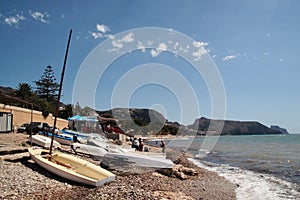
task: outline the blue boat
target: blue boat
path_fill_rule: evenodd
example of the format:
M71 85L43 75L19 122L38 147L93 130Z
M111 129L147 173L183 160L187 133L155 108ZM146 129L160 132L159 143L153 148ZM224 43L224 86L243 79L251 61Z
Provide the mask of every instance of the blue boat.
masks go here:
M55 140L61 144L67 145L71 145L73 142L73 136L61 133L62 134L54 134L54 140ZM39 132L40 135L43 135L48 137L52 137L52 133L50 132Z

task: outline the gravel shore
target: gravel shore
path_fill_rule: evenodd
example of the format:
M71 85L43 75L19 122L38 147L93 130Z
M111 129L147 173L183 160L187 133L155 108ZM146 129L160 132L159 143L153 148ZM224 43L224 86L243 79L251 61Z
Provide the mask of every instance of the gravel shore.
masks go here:
M186 159L185 154L174 150L167 150L168 156L173 159L179 164L196 170L198 174L193 176L189 176L184 180L164 175L161 170L146 170L143 168L139 168L123 170L112 170L117 175L115 181L96 188L84 186L71 182L52 174L40 167L31 160L28 152L0 155L0 168L1 172L0 177L1 181L0 186L0 199L119 199L213 199L236 199L235 190L237 186L214 173L198 167ZM0 152L4 149L13 149L17 147L22 148L22 143L24 144L28 136L21 134L9 133L11 134L0 134ZM100 162L83 157L96 164Z

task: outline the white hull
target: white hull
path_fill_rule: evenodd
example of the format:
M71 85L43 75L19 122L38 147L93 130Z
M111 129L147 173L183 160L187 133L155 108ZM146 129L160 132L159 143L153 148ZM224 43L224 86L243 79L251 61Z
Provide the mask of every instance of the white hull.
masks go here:
M142 154L128 153L127 154L121 153L112 153L108 152L103 158L101 164L112 168L116 166L116 167L125 166L138 166L142 167L159 168L172 168L174 164L171 160L161 157L157 157L149 155Z
M83 144L77 143L73 143L71 148L77 153L80 153L93 156L97 158L103 157L107 152L107 150L103 148L95 146Z
M33 135L29 138L29 142L30 142L39 146L49 149L51 144L51 138L45 137L47 136L37 135ZM61 148L60 142L59 144L57 141L53 141L53 144L54 148Z
M56 138L53 140L55 140L61 144L67 145L71 145L72 143L72 141L63 139L64 138Z
M60 133L58 134L54 134L54 140L60 143L61 144L67 145L71 145L73 140L72 141L72 136L67 134ZM52 137L52 133L44 133L40 132L39 135L45 136L49 138L51 138Z
M144 155L147 156L166 158L166 153L152 152L144 152L136 151L135 148L129 148L123 147L116 145L107 143L104 139L103 141L102 138L95 137L91 137L87 140L87 144L90 145L100 147L105 149L109 152L114 153L135 154L138 154L142 156Z
M82 184L96 186L100 186L106 183L113 181L115 177L115 175L108 171L102 168L91 163L76 157L58 152L54 152L52 155L51 160L48 159L49 155L47 150L29 148L29 152L32 159L39 165L52 173L71 181L77 182ZM42 153L47 154L43 156Z
M107 140L97 136L92 136L94 137L90 137L87 141L87 144L93 146L95 146L106 149L108 152L117 153L122 153L135 152L135 149L133 148L126 148L116 145L108 143L108 141Z

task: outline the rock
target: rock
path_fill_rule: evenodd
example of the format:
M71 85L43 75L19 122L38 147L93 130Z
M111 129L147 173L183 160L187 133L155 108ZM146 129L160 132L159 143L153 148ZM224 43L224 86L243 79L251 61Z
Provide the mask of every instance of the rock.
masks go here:
M186 180L187 178L187 176L182 172L179 172L175 173L178 178L182 180Z
M179 170L182 172L187 175L194 176L198 175L198 171L192 168L183 167Z

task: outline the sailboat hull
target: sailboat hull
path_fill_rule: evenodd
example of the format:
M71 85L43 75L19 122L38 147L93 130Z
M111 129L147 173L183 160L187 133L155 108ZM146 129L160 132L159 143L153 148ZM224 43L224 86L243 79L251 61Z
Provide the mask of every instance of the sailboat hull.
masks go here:
M118 167L123 166L132 167L136 166L154 168L172 168L174 165L172 161L163 157L161 157L157 156L157 157L145 154L141 154L127 153L128 154L120 153L113 153L109 152L107 153L106 153L102 160L101 164L110 168Z
M51 144L51 138L45 137L47 136L37 135L31 135L33 136L29 137L29 142L30 142L39 146L49 149ZM53 141L53 144L54 148L61 148L60 142L59 144L57 141Z
M87 185L95 186L99 186L112 181L116 178L114 174L102 168L91 163L76 157L66 154L58 152L54 152L49 160L50 155L48 150L40 149L35 149L31 147L28 150L32 159L39 165L50 172L71 181Z

